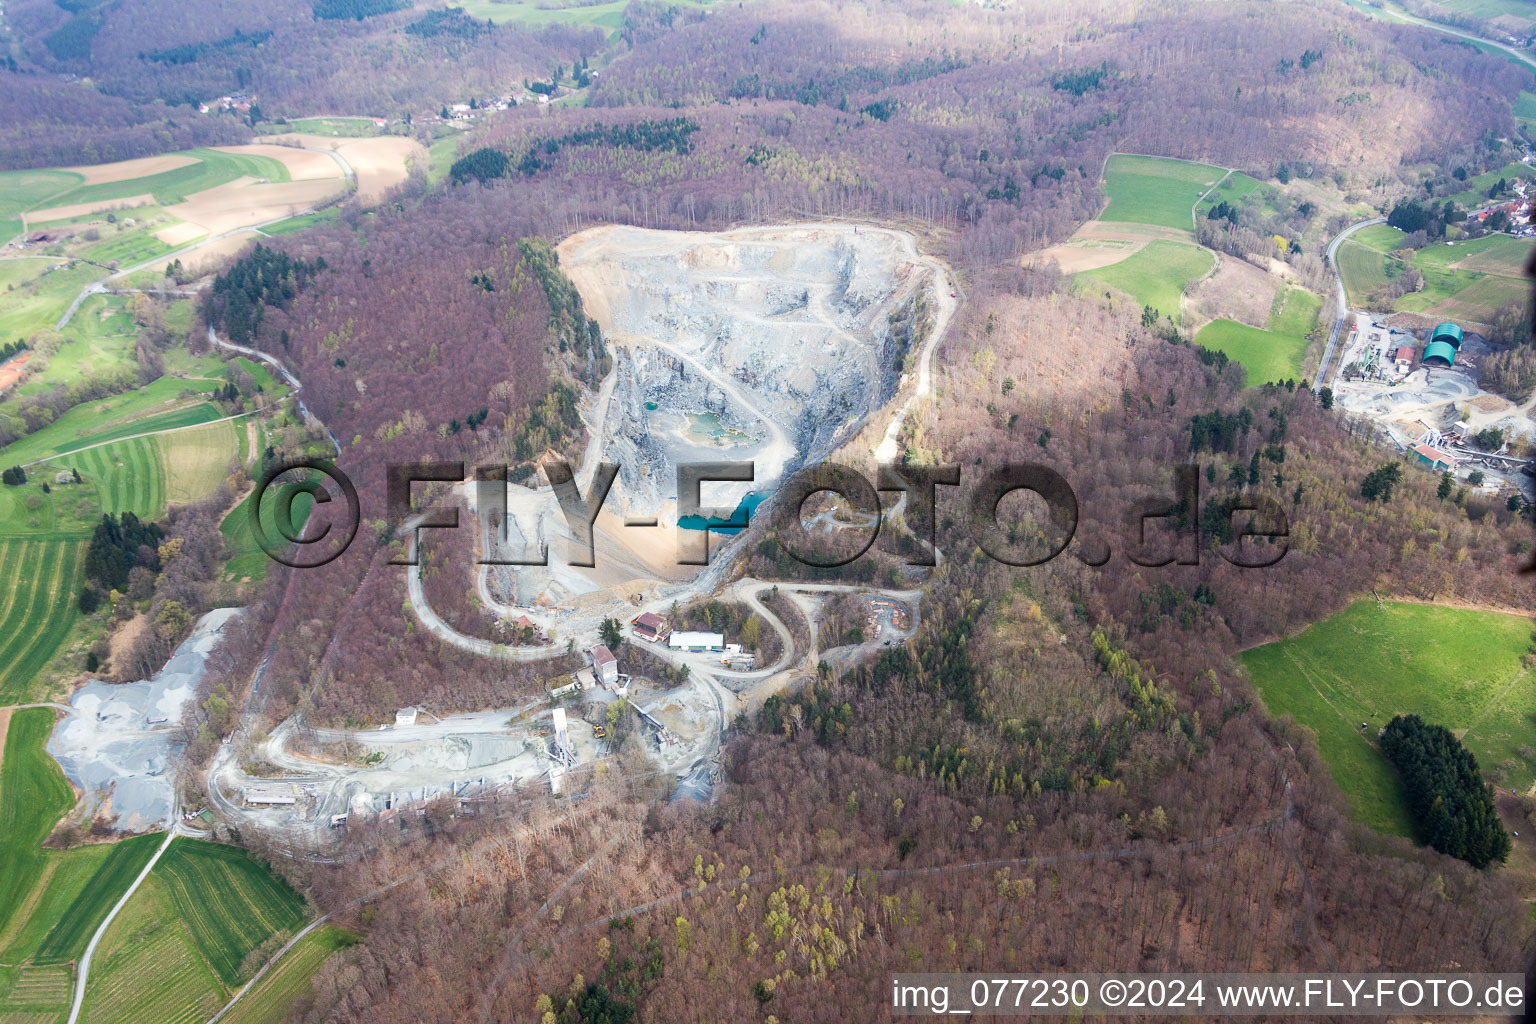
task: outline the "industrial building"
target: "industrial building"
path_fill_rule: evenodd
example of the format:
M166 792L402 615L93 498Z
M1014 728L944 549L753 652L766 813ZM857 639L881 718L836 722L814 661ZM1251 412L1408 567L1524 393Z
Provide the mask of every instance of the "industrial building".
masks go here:
M1461 346L1463 338L1461 329L1455 323L1445 322L1436 326L1431 334L1429 342L1424 351L1423 361L1425 365L1450 367L1454 362L1455 357Z
M241 794L246 806L291 806L297 803L297 794L292 784L280 783L257 783L246 787Z
M654 613L646 612L633 619L632 630L633 634L640 639L650 642L658 642L664 640L667 635L667 624L664 618Z
M723 652L725 643L723 634L700 632L675 632L670 635L668 643L671 649L693 652Z
M417 725L418 709L414 707L398 709L395 718L395 727L407 727Z
M617 683L618 665L617 658L606 645L600 644L591 648L588 653L592 659L594 673L599 681L605 684Z
M1415 445L1410 449L1418 462L1436 471L1450 471L1454 473L1459 466L1459 462L1455 457L1422 442Z

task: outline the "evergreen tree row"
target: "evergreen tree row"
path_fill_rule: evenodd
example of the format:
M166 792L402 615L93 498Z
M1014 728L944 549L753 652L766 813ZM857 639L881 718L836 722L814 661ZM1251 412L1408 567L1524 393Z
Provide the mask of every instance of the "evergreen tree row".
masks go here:
M1426 724L1418 715L1397 715L1382 732L1381 750L1393 762L1403 780L1420 839L1440 852L1463 859L1479 869L1506 858L1512 843L1496 812L1491 790L1481 776L1475 758L1450 731L1441 726Z
M88 579L102 590L126 591L129 572L135 565L142 564L153 570L159 570L158 547L165 533L156 523L141 521L133 512L124 512L120 517L105 513L95 528L85 559L85 572Z
M251 253L237 261L228 272L218 275L204 303L204 317L236 344L247 344L257 336L265 305L286 309L314 275L327 268L323 257L308 261L258 244Z

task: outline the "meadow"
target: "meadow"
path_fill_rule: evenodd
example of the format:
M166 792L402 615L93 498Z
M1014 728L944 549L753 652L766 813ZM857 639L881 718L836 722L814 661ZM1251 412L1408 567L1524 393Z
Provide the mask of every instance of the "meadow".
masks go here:
M1207 214L1214 206L1223 201L1240 208L1256 208L1266 213L1278 213L1280 209L1280 192L1278 188L1243 173L1234 171L1221 180L1218 186L1199 202L1197 208L1201 214Z
M1366 599L1292 637L1243 652L1242 659L1271 715L1288 714L1315 732L1319 747L1355 818L1384 833L1411 836L1413 831L1399 779L1375 743L1375 736L1398 713L1412 713L1457 732L1486 775L1500 786L1527 790L1536 778L1536 678L1522 660L1532 646L1532 625L1528 616Z
M244 958L274 934L292 935L310 915L304 899L243 849L178 837L104 936L91 977L83 1020L138 1024L148 1006L156 1007L155 1021L198 1024L216 1011L243 977ZM57 717L51 708L28 708L9 712L0 778L0 920L0 1023L42 1024L60 1017L70 1006L73 966L111 908L145 867L164 837L152 834L58 852L39 845L75 801L70 786L44 747ZM327 956L353 940L348 932L326 927L305 938L252 995L246 1019L279 1021Z
M115 902L141 872L162 841L160 836L148 834L105 845L94 845L52 855L61 862L28 925L46 923L50 928L30 958L40 964L63 964L77 959Z
M135 345L137 328L127 308L128 300L124 296L93 295L81 303L61 336L59 347L46 358L46 367L32 375L15 389L15 394L27 396L40 394L57 385L120 375L136 370Z
M49 204L53 198L63 195L80 186L85 177L77 173L57 170L20 170L0 173L0 245L9 241L21 232L21 223L17 215L40 205Z
M178 155L194 158L196 162L151 175L89 185L82 185L48 199L48 208L114 200L149 194L162 206L182 202L190 195L224 184L244 176L275 182L291 181L287 167L279 160L262 155L245 153L235 154L209 149L195 149Z
M152 871L164 882L173 899L178 916L185 922L198 950L226 985L233 986L240 982L243 958L274 933L290 934L300 928L308 915L304 899L241 848L182 838L178 838Z
M1382 252L1358 242L1353 236L1344 242L1337 251L1337 265L1344 282L1350 305L1356 308L1362 307L1369 295L1389 283L1388 258Z
M1199 196L1223 177L1225 170L1210 165L1160 158L1115 154L1108 159L1105 171L1105 188L1110 202L1098 219L1105 221L1129 221L1194 231L1193 208Z
M183 504L190 503L212 494L224 480L231 462L238 457L240 439L244 433L244 422L223 420L206 425L194 427L150 439L157 449L165 470L165 500L167 504ZM121 446L114 445L97 451L114 451Z
M297 133L352 138L362 138L373 137L382 133L370 117L317 117L293 119L282 123L264 123L259 127L264 134L269 132L278 134Z
M33 680L63 640L78 615L76 600L85 545L83 539L47 538L0 538L0 563L7 567L7 579L0 591L0 704L24 703L40 695L32 693Z
M224 579L229 582L240 582L265 579L271 560L258 543L250 523L251 507L255 499L254 492L245 497L224 519L220 528L231 556L226 566ZM263 497L261 512L262 524L269 537L277 537L275 514L279 499L296 483L286 483L278 487L269 488ZM312 506L312 500L309 495L301 493L294 498L292 505L293 525L297 528L303 525Z
M305 229L319 223L333 223L341 211L339 207L331 207L326 210L296 216L262 228L262 232L268 236L281 235ZM445 167L443 177L447 173Z
M1494 201L1488 197L1487 191L1501 179L1510 180L1517 178L1531 179L1536 176L1536 170L1517 162L1513 162L1504 166L1467 179L1464 190L1448 197L1459 206L1469 209L1485 206ZM1504 196L1500 199L1512 198L1512 196Z
M1513 107L1513 114L1519 125L1529 133L1536 127L1536 94L1522 89Z
M14 289L3 290L4 299L0 303L0 337L6 340L27 339L41 331L54 329L81 290L104 275L102 269L87 264L59 257L47 259L37 270L20 283L14 283Z
M45 868L46 855L39 845L74 801L72 791L56 762L44 752L43 745L54 726L55 712L47 707L11 711L0 769L0 862L7 866L0 874L0 936L11 936L16 929L16 919L34 893Z
M225 998L223 987L201 956L185 924L177 917L174 902L164 882L152 872L131 898L106 933L94 959L81 1018L87 1024L138 1024L146 1007L155 1006L155 1024L201 1024L216 1012Z
M202 399L202 394L213 390L219 382L188 381L166 376L138 388L71 408L53 423L0 451L0 465L25 465L77 450L88 445L172 426L185 426L218 418L218 410ZM190 413L201 406L208 410Z
M1176 324L1181 322L1180 300L1188 282L1209 272L1216 263L1212 252L1190 244L1157 239L1126 259L1106 267L1079 273L1074 280L1074 290L1089 295L1111 290L1131 296L1138 306L1151 306Z
M1230 320L1218 319L1204 326L1195 337L1196 343L1208 349L1223 352L1246 368L1249 384L1300 378L1302 362L1308 343L1307 335L1314 327L1321 309L1321 298L1301 288L1290 288L1277 297L1266 327L1262 329Z

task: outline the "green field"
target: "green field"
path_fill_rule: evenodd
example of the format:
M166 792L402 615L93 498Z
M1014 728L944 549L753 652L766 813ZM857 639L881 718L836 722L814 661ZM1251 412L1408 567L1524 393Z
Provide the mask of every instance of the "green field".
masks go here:
M1307 343L1307 335L1315 325L1322 304L1319 297L1301 288L1290 288L1278 296L1265 330L1225 319L1214 320L1202 328L1196 337L1196 343L1208 349L1223 352L1246 367L1250 384L1299 378Z
M289 935L299 929L310 912L300 896L242 849L178 837L118 916L99 947L87 994L83 1020L129 1024L145 1021L199 1024L214 1013L240 981L243 959L274 934ZM41 849L40 843L75 802L71 788L44 746L56 720L52 708L11 711L0 770L0 924L0 1024L52 1024L68 1010L73 984L71 968L116 901L148 863L164 836L150 835L63 851ZM351 940L349 933L326 927L305 938L253 993L246 1020L276 1020L303 991L325 957Z
M1513 162L1504 166L1470 178L1464 183L1466 187L1463 191L1448 197L1463 208L1474 209L1495 201L1488 197L1487 191L1501 179L1511 180L1515 178L1536 179L1536 170L1517 162ZM1501 195L1500 200L1511 199L1513 195Z
M1216 262L1212 253L1195 245L1158 239L1153 241L1121 262L1075 275L1074 290L1085 295L1101 294L1107 290L1117 291L1132 297L1138 306L1151 306L1176 324L1181 322L1180 298L1188 282L1209 272Z
M1518 124L1524 129L1528 136L1536 127L1536 95L1522 89L1513 107L1513 113Z
M76 188L84 181L84 177L78 173L56 170L26 170L0 173L0 245L20 234L21 224L16 215L40 205L52 205L51 200Z
M1455 263L1464 263L1463 269L1523 278L1525 263L1532 250L1532 242L1503 235L1488 235L1481 238L1440 245L1427 246L1415 255L1413 264L1424 272L1433 268L1448 269Z
M1105 172L1105 190L1110 200L1099 220L1143 223L1194 231L1192 210L1198 197L1221 178L1225 172L1214 166L1168 159L1115 154L1108 159Z
M143 519L157 519L166 511L165 475L156 438L136 438L97 448L93 448L60 458L49 464L49 468L78 470L87 485L94 486L100 513L119 514L130 511ZM58 485L58 493L68 493L69 485Z
M371 117L312 117L295 119L282 124L271 122L261 124L260 129L263 133L274 133L278 134L295 133L353 138L367 138L381 134L380 129L375 126Z
M1425 278L1420 290L1403 295L1394 304L1394 308L1455 320L1488 323L1501 305L1525 300L1527 287L1523 268L1532 244L1504 235L1490 235L1468 241L1458 241L1428 246L1412 254L1407 263L1390 255L1404 240L1402 232L1382 224L1356 231L1338 250L1338 263L1352 306L1365 306L1371 294L1391 281L1410 265Z
M254 154L231 154L209 149L195 149L178 155L193 157L196 162L154 175L92 185L82 185L48 199L47 206L52 207L113 200L148 194L159 204L167 205L184 201L189 195L224 184L244 176L275 182L290 181L289 172L282 162L273 158Z
M138 329L128 311L128 302L125 296L93 295L83 301L62 333L58 347L46 360L46 369L36 372L13 392L25 397L40 394L61 383L66 386L87 380L123 376L136 370L135 346Z
M7 340L30 338L42 329L52 330L82 289L106 274L101 268L60 257L49 261L48 265L63 264L67 265L32 276L26 283L16 285L14 290L0 290L0 338Z
M153 873L164 881L173 897L178 915L187 925L197 947L223 981L232 987L241 980L240 967L244 957L274 933L291 933L301 927L308 914L304 899L241 848L178 838L156 865Z
M245 424L240 421L222 420L202 427L195 427L135 443L153 443L165 472L165 504L190 504L213 494L224 480L230 464L238 457L241 437L245 434ZM116 452L122 445L115 445L98 451Z
M330 926L322 926L309 934L292 948L276 966L253 987L224 1019L225 1024L281 1024L294 1003L308 994L314 976L326 960L337 951L358 941L356 936L342 929Z
M1375 224L1359 229L1348 237L1350 241L1382 253L1390 253L1400 248L1407 237L1401 230L1386 224Z
M254 492L245 497L225 518L220 526L228 550L233 554L226 566L225 579L232 582L264 579L272 560L258 544L250 522L251 508L254 498ZM278 537L275 512L279 498L295 484L270 487L263 496L261 515L264 528L270 538ZM292 506L294 528L302 527L312 506L312 500L306 493L295 496Z
M217 418L217 409L209 405L214 415L206 411L190 412L208 404L199 398L219 385L214 381L191 381L165 376L139 388L106 398L73 407L48 426L0 450L0 465L24 465L76 450L99 441L116 439L168 426L184 426Z
M1199 213L1206 214L1219 203L1225 201L1230 205L1243 209L1256 209L1265 214L1280 214L1283 203L1280 188L1239 172L1233 172L1220 181L1220 185L1198 204Z
M1532 622L1527 616L1363 599L1341 613L1314 625L1294 637L1246 651L1241 656L1271 715L1288 714L1317 733L1319 747L1357 820L1389 834L1412 835L1411 821L1396 773L1374 745L1375 734L1398 713L1413 713L1458 733L1485 773L1504 786L1525 790L1536 777L1536 676L1521 661L1532 645Z
M34 914L34 919L52 920L52 925L32 958L38 963L63 963L77 959L121 893L125 892L141 872L163 840L159 835L147 834L104 846L85 847L58 856L64 861L79 860L95 868L67 905L56 913ZM45 900L53 893L54 886L50 884ZM100 855L87 858L78 855L88 853L95 855L99 851ZM66 893L69 887L60 886Z
M14 918L25 906L45 868L46 855L39 846L58 820L74 803L72 791L57 764L42 748L55 723L55 712L49 708L13 710L9 722L0 769L0 862L6 866L0 873L0 936L10 936L16 929ZM4 563L9 567L15 564L7 558Z
M137 1024L145 1019L145 1008L154 1007L154 1024L201 1024L215 1013L226 998L222 985L201 956L184 922L177 917L174 901L164 882L153 871L110 926L96 954L88 983L81 1020L87 1024Z
M458 157L459 134L454 134L434 141L428 148L427 176L429 183L434 183L447 177L452 164Z
M78 613L76 603L84 544L80 539L44 539L0 538L0 563L6 567L7 578L0 590L0 704L24 703L37 695L32 692L33 679L67 635Z
M340 207L332 207L315 213L299 215L262 228L261 232L266 235L273 236L285 234L304 229L319 223L334 223L340 211Z
M103 1024L138 1024L146 1007L154 1007L156 1024L197 1024L214 1014L242 979L241 966L245 957L270 937L295 933L309 914L303 899L242 849L182 837L175 840L105 935L87 990L83 1020ZM254 1006L275 1008L279 999L297 995L320 961L339 941L317 929L316 949L295 948L299 969L290 977L276 970L267 994ZM302 975L305 963L314 965Z

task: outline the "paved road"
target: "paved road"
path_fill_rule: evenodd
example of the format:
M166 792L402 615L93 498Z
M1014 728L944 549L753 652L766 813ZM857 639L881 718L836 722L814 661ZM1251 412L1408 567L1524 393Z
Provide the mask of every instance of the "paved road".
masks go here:
M1334 359L1345 319L1349 312L1347 293L1337 261L1337 253L1342 243L1353 233L1368 226L1385 223L1385 218L1376 217L1351 224L1332 239L1326 249L1326 256L1335 278L1336 300L1336 315L1330 330L1330 334L1319 364L1313 384L1314 392L1320 391L1326 384L1330 370L1337 370L1330 365Z

